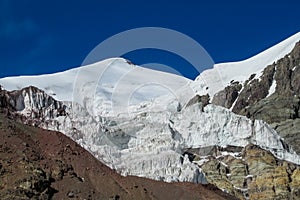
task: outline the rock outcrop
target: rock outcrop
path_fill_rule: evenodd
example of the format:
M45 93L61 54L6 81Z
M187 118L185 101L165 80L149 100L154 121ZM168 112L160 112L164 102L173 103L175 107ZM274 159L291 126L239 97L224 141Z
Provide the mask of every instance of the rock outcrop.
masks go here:
M217 93L213 98L212 103L216 105L219 105L226 108L231 108L233 104L237 98L241 89L242 89L242 85L238 82L232 82L230 86L225 87L225 89Z
M202 149L193 150L193 158L194 162L199 164L206 176L208 182L241 199L263 199L267 200L276 199L300 199L300 195L299 191L300 185L299 178L300 170L299 166L289 162L279 160L273 156L270 152L266 151L255 145L251 144L242 149L230 147L226 148L214 147L216 153L214 157L209 154L203 154ZM203 158L208 161L201 163L198 162Z
M204 107L208 105L210 100L210 98L208 94L207 95L203 95L201 96L197 95L193 97L193 98L189 100L185 107L187 107L191 106L195 104L200 104L201 109L203 112Z

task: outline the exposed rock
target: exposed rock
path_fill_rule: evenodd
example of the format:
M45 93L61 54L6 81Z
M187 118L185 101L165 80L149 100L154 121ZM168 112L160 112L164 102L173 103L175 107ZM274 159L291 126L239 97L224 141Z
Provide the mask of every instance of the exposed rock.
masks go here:
M200 103L201 105L201 109L203 112L204 107L209 104L210 98L208 94L207 95L203 95L201 96L197 95L195 96L191 99L189 101L186 105L185 107L188 107L192 105Z
M233 104L237 98L239 94L239 92L242 88L242 85L238 82L232 82L230 86L225 87L225 89L215 94L212 101L213 104L222 106L226 108L231 108Z
M239 188L244 188L245 186L245 180L244 180L247 175L248 172L247 171L246 163L243 160L239 159L233 159L233 157L232 156L232 160L228 166L229 171L230 173L230 177L231 183L235 186ZM226 163L228 163L227 161Z
M290 188L292 195L291 197L294 199L300 199L300 186L299 188L300 180L300 169L298 168L294 170L291 176L292 182L291 180Z
M247 145L238 155L235 151L235 155L222 150L218 156L211 156L208 161L201 165L202 170L204 171L208 182L216 185L216 186L241 199L288 199L300 199L300 195L299 191L300 185L300 168L296 165L285 161L281 161L277 159L269 152L255 145ZM196 163L199 162L195 160Z
M295 151L299 154L300 152L300 145L299 147L300 141L300 119L298 118L296 119L290 119L277 123L272 124L272 127L284 138L286 143L291 145Z
M262 77L261 75L260 80L258 79L251 79L254 77L250 76L250 78L244 84L244 86L238 97L234 106L232 110L236 113L239 113L241 109L245 108L245 107L253 105L259 101L267 96L272 83L275 71L275 64L266 67L263 72Z
M289 119L294 119L298 118L298 107L300 100L298 96L281 96L276 93L274 94L268 98L264 99L260 101L254 105L246 108L240 111L240 114L245 115L251 116L253 118L257 119L261 119L265 121L270 124L283 122Z
M227 171L228 171L227 167L217 160L215 159L211 159L203 165L202 166L202 170L204 171L208 182L213 184L217 186L219 188L221 188L226 191L233 195L233 185L230 181L227 176Z

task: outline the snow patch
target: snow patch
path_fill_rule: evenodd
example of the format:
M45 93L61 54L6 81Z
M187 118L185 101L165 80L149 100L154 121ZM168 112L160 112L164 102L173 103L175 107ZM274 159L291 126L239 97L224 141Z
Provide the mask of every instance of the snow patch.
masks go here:
M269 89L269 90L268 94L266 98L270 96L274 93L275 93L276 89L276 84L277 86L276 81L274 78L271 86Z

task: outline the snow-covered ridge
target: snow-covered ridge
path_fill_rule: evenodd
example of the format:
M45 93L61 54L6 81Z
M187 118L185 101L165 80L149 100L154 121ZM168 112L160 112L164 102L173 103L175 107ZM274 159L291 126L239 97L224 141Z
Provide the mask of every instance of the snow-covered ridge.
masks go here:
M16 90L30 86L34 86L43 90L48 94L60 101L73 101L79 100L81 104L84 100L79 98L82 96L90 98L89 104L95 104L96 110L92 111L99 114L110 113L113 102L112 97L116 101L115 104L123 106L125 96L128 104L137 104L143 101L148 101L169 93L173 96L185 97L184 101L194 95L194 91L201 95L208 94L212 97L219 91L228 85L232 80L241 82L242 83L249 78L252 73L259 77L263 69L268 65L283 57L291 51L294 46L300 39L300 32L262 52L257 55L243 61L215 64L213 69L209 69L202 72L193 82L183 77L167 73L134 66L126 60L122 58L114 58L108 59L92 64L53 74L34 76L9 77L0 79L0 83L7 91ZM134 90L134 95L127 91L121 95L123 88ZM185 90L189 90L188 95L181 93ZM175 94L177 89L180 90L181 95ZM130 100L128 100L128 95L132 95ZM147 84L152 86L146 87ZM163 87L156 87L158 85Z
M79 71L86 71L86 76L89 77L89 68L93 68L93 67L97 66L100 70L103 69L111 63L117 60L126 60L119 58L110 58L90 65L71 69L66 71L52 74L48 74L33 76L24 76L8 77L0 79L0 83L6 90L10 91L15 90L19 90L26 87L33 86L41 89L51 96L57 100L62 101L72 101L73 90L74 84L78 75Z
M272 47L248 59L242 61L236 62L220 63L214 65L213 69L209 69L204 71L198 76L193 84L192 84L199 94L208 94L212 97L219 91L225 88L232 80L241 82L242 83L249 78L251 74L256 74L256 78L260 76L263 69L267 66L275 62L289 53L290 53L297 42L300 41L300 32L299 32L279 43ZM208 89L205 88L208 87Z
M136 109L134 106L142 102L146 101L150 102L159 97L166 96L174 96L171 98L185 99L182 101L187 101L189 97L194 95L193 90L187 86L191 81L183 77L176 75L135 66L123 58L111 58L89 65L73 69L58 73L38 76L31 76L9 77L0 79L0 84L8 91L21 89L30 86L34 86L45 91L47 94L60 101L65 101L76 102L86 107L91 114L96 115L110 115L114 111L115 115L123 112L127 112L129 107L133 105L132 109ZM184 90L185 94L182 96L180 90ZM168 105L167 101L164 106Z

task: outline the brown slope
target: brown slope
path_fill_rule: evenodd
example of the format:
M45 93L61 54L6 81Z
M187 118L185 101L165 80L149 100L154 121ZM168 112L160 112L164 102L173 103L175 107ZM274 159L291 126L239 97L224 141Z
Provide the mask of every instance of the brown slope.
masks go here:
M92 155L70 139L61 133L44 130L20 124L8 119L1 114L0 117L0 199L232 199L232 197L224 193L213 186L188 183L165 183L137 177L123 177L118 174L97 160Z

